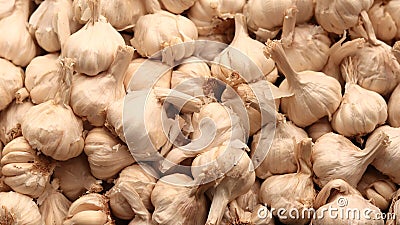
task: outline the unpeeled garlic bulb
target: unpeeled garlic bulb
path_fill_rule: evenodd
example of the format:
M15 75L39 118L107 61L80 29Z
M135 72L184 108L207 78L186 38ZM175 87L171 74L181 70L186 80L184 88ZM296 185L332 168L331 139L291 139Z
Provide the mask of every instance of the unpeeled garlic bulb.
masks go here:
M25 84L26 88L29 92L31 100L34 104L39 104L55 98L59 85L60 74L59 71L59 54L55 53L42 56L35 57L29 64L26 69L25 74Z
M208 212L207 201L204 193L196 193L198 187L193 185L193 179L187 175L176 173L162 177L156 184L151 195L151 201L154 206L153 221L160 225L173 225L177 224L194 225L204 225L206 221Z
M379 94L373 91L368 90L361 87L357 84L358 78L353 63L352 57L348 57L342 64L342 73L346 75L345 91L341 103L339 107L333 115L331 123L334 130L347 137L359 136L363 136L373 131L377 126L385 123L387 118L388 112L385 99Z
M263 52L264 44L250 37L247 30L246 17L242 14L235 14L235 36L229 47L216 56L211 67L212 75L232 86L242 83L256 81L264 78L270 82L274 83L278 77L277 71L273 60L265 58Z
M218 34L224 34L230 27L230 23L229 19L233 18L236 13L241 13L246 2L245 0L197 0L194 4L189 10L188 14L188 18L193 21L197 28L200 35L206 36Z
M134 48L125 45L123 46L118 46L117 53L113 62L108 70L94 77L90 77L83 74L77 74L73 76L71 95L71 106L75 114L90 122L94 126L103 126L106 118L106 110L109 105L115 101L124 97L126 93L123 84L124 75L133 54Z
M2 169L2 173L5 177L4 182L14 190L20 193L36 198L42 194L50 180L50 176L51 176L55 167L55 164L53 160L43 155L37 153L27 142L24 137L18 137L7 144L3 149L1 161Z
M349 183L351 186L356 187L362 176L370 163L382 153L384 152L389 145L389 136L385 133L379 131L374 141L363 150L360 149L349 140L342 135L331 133L325 134L318 139L313 147L312 156L312 163L315 176L314 182L321 187L323 187L330 181L336 179L342 179Z
M310 137L312 138L313 142L315 142L317 141L319 137L323 136L325 134L332 132L333 130L330 122L329 122L327 117L324 117L313 124L306 129L307 132Z
M310 138L302 140L295 145L295 156L297 163L297 172L289 174L271 176L262 183L260 191L260 199L263 203L276 209L286 209L285 213L280 215L276 214L278 212L273 212L275 216L278 216L279 220L285 224L308 224L312 216L301 218L293 218L289 216L288 212L295 208L297 212L303 212L303 210L311 208L313 205L316 194L312 178L313 174L311 166L311 160L312 142Z
M32 107L24 116L21 126L23 135L32 147L38 150L44 154L58 160L66 160L78 156L83 150L84 141L82 136L83 130L82 122L73 112L69 105L71 89L71 84L74 62L70 58L65 58L60 61L60 67L59 71L60 75L60 86L54 99L53 99Z
M400 109L398 106L398 105L400 101L400 85L398 85L394 90L392 93L388 102L388 123L393 127L400 127Z
M375 1L371 8L368 10L368 14L376 34L377 38L383 41L388 42L395 38L398 39L400 38L400 18L397 12L400 5L400 1L398 0L385 1L379 0L380 1Z
M211 72L209 67L207 63L198 58L194 57L189 57L191 58L186 59L180 64L178 68L172 71L171 80L171 88L193 96L196 96L195 90L190 89L196 89L197 82L201 82L202 79L211 78Z
M29 22L29 28L31 33L35 38L38 43L38 45L48 52L55 52L60 50L62 46L68 38L70 34L76 32L79 28L79 24L73 20L72 1L70 0L47 0L42 2L30 17Z
M54 178L57 178L60 182L60 189L65 196L69 199L73 201L86 192L101 192L103 189L101 185L102 180L97 180L92 176L90 172L90 168L86 157L83 153L82 155L63 162L58 162L58 163L54 172Z
M398 215L400 210L399 206L400 192L398 189L393 195L392 197L392 201L389 209L388 214L393 215ZM395 225L400 224L400 220L398 216L393 216L395 217L394 219L392 215L392 218L388 218L386 222L386 225Z
M151 202L151 194L156 183L158 176L156 172L150 166L143 164L140 165L134 164L123 169L119 175L119 178L115 180L115 185L107 192L107 196L110 200L109 204L112 212L117 218L128 220L134 218L135 216L144 221L151 218L150 212L154 210L154 208Z
M315 200L315 208L317 209L316 213L317 217L312 220L312 225L343 225L354 224L377 225L384 225L384 220L378 215L382 215L381 211L367 200L351 185L340 179L335 179L326 184L326 186L322 188ZM336 213L328 214L329 209L337 209ZM359 212L353 210L358 208Z
M180 0L176 1L172 0L160 0L160 1L165 8L169 11L176 14L180 14L195 4L198 0Z
M100 225L108 225L113 223L110 213L107 199L105 196L95 193L91 193L81 197L72 203L68 211L67 217L63 223L63 225L93 224Z
M18 66L26 66L34 58L37 53L37 48L28 30L27 24L30 11L30 5L31 1L21 0L11 0L10 2L12 5L14 1L14 8L11 13L4 17L0 19L0 29L7 30L7 34L0 37L0 57L9 60Z
M24 79L24 74L23 70L19 67L14 65L14 64L7 60L0 58L0 94L0 111L6 108L15 98L15 94L19 89L23 87L24 83L23 81Z
M104 124L112 134L119 137L122 141L126 143L126 140L123 128L123 117L122 119L123 113L124 99L122 98L116 101L115 101L107 107L105 124Z
M74 59L76 60L76 64L75 69L78 73L82 73L90 76L94 76L108 69L114 60L114 57L117 51L118 47L125 44L124 40L120 34L108 23L104 17L100 15L99 2L101 0L89 0L89 4L91 17L85 26L70 36L62 47L62 56Z
M3 224L28 225L34 225L43 224L42 217L36 204L33 199L25 195L14 192L0 192L0 222Z
M280 89L294 93L294 95L286 98L281 99L281 111L286 114L288 118L298 126L303 127L309 126L323 117L327 116L330 118L339 106L342 96L340 83L335 79L321 72L309 71L296 72L290 65L282 47L278 41L273 41L269 40L264 51L265 56L270 57L277 63L278 68L286 77L279 87Z
M93 176L99 179L106 180L113 178L116 175L124 168L134 163L135 162L126 145L124 145L105 128L93 128L88 134L85 139L85 144L84 151L88 158L89 163Z
M276 120L275 134L273 138L271 146L268 151L264 159L256 169L256 176L262 179L265 179L273 175L281 174L292 173L296 172L298 168L296 161L295 154L295 148L296 146L293 140L295 140L298 142L308 137L307 133L302 129L293 124L291 121L287 121L283 114L278 113L276 116L277 122ZM251 147L253 155L258 146L264 146L263 139L260 139L265 131L261 130L261 131L254 135Z

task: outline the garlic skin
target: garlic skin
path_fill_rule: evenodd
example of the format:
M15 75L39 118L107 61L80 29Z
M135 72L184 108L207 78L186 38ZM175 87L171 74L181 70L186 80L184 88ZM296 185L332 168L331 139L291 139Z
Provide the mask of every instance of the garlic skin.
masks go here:
M385 133L379 132L374 142L363 150L360 149L344 136L332 133L325 134L318 139L313 147L312 156L312 160L313 170L315 175L314 180L318 186L323 187L330 181L336 179L342 179L349 183L351 186L356 187L362 176L370 163L374 161L389 145L389 136Z
M400 18L398 15L397 11L400 5L400 0L392 0L390 1L375 1L371 8L368 10L368 14L377 37L379 39L386 42L390 42L393 39L400 39Z
M156 184L151 195L151 201L155 209L152 218L155 223L161 225L173 225L177 224L194 225L204 225L206 221L208 212L207 201L204 193L196 193L197 189L197 186L182 186L183 183L190 185L193 181L192 178L184 174L176 173L162 177ZM175 182L179 179L179 183Z
M89 163L93 176L99 179L104 180L112 179L116 175L124 168L134 163L135 162L126 145L124 145L105 128L93 128L88 134L85 139L85 144L84 151L88 158Z
M104 225L113 224L110 213L107 199L105 196L95 193L91 193L81 197L72 203L68 211L67 217L63 223L63 225L89 224Z
M55 169L54 174L54 178L57 178L60 182L60 189L62 192L68 199L73 201L77 199L86 192L101 192L103 189L101 185L102 180L97 180L91 175L87 157L83 154L79 156L63 162L58 162Z
M29 92L31 100L34 104L39 104L55 98L59 84L60 75L59 70L59 54L55 53L42 56L35 57L29 64L26 69L25 74L25 84L26 88Z
M114 61L108 70L94 77L90 77L83 74L73 75L71 97L71 106L75 114L90 122L94 126L103 126L105 122L106 116L105 112L108 106L113 102L124 97L126 93L123 84L124 75L133 54L134 50L133 48L125 45L121 46L118 46L117 53Z
M330 122L329 122L327 117L324 117L313 124L306 129L308 135L312 138L313 142L316 142L318 139L319 138L325 134L332 132L333 132L333 130Z
M179 66L176 70L172 71L171 78L171 89L174 89L190 95L191 90L187 90L185 86L187 85L191 85L192 82L197 82L204 78L204 79L211 78L211 72L210 68L207 63L203 61L199 58L193 57L184 60ZM193 87L190 89L194 89L197 87ZM196 95L191 95L194 96Z
M151 202L151 195L157 179L158 177L157 173L149 166L144 164L138 165L139 164L134 164L123 169L119 175L119 179L116 179L115 184L106 195L110 200L109 204L112 212L117 218L128 220L134 218L136 214L140 219L151 219L149 211L153 211L154 208ZM122 191L124 190L130 190L128 191Z
M180 0L176 1L172 0L160 0L160 1L165 8L170 12L176 14L180 14L194 5L197 0Z
M260 191L260 199L263 203L276 209L280 209L282 208L287 210L284 216L287 216L289 211L294 208L301 212L305 209L312 208L316 194L312 178L313 174L311 166L311 160L312 142L310 138L301 140L299 143L296 143L295 150L295 155L297 163L297 172L295 173L273 176L268 178L262 183ZM279 220L285 224L308 224L311 218L309 217L294 219L290 217L279 218L279 214L278 216ZM276 212L273 212L276 217Z
M13 11L15 7L15 0L2 0L0 3L1 8L0 11L0 19L1 19L11 14Z
M362 195L353 187L351 185L340 179L336 179L329 182L326 186L322 188L315 200L315 205L317 217L313 219L311 223L314 225L343 225L354 224L377 225L384 225L384 220L379 215L383 214L378 208L362 197ZM360 209L361 211L357 217L356 214L348 214L335 218L327 213L330 209L339 209L339 213L335 215L339 215L340 211L347 213L355 209ZM368 214L363 212L368 211Z
M346 81L345 90L341 104L333 116L331 123L334 130L347 137L362 136L372 132L377 126L385 123L387 118L388 111L385 99L378 93L363 88L357 85L357 79L352 62L352 58L350 57L345 60L342 64L342 73L346 74Z
M218 34L223 34L229 29L230 25L229 19L233 18L236 13L241 13L246 2L246 0L197 0L194 4L189 10L188 14L188 18L193 21L197 28L200 35L205 36L213 35Z
M21 88L25 85L23 81L24 77L24 71L19 67L14 65L14 64L7 60L0 58L0 97L1 95L0 102L0 111L4 109L12 102L15 97L15 93Z
M0 192L0 222L3 224L30 225L34 225L43 224L42 217L36 204L33 199L25 195L14 192Z
M242 14L235 14L235 36L229 47L216 56L211 67L212 75L232 86L237 85L241 83L250 82L254 80L259 80L265 77L267 81L274 83L278 77L278 74L273 60L264 57L262 49L264 48L264 44L250 37L247 30L246 17ZM242 59L247 56L249 59Z
M392 93L388 102L388 123L393 127L400 127L400 110L398 106L398 104L400 101L400 85L398 85L394 90Z
M314 123L323 117L327 116L330 118L339 106L342 97L341 92L341 85L337 80L321 72L309 71L295 72L289 63L280 42L268 40L264 52L265 56L273 59L277 64L278 68L286 77L279 87L282 90L294 93L294 95L286 98L281 99L281 111L286 114L288 118L300 127L305 127Z
M106 112L106 116L105 127L114 135L119 137L119 139L126 143L126 140L124 135L123 124L123 118L122 120L123 112L124 100L123 98L114 102L108 106Z
M101 72L107 70L114 60L114 57L117 51L118 47L125 44L124 40L120 34L108 23L104 17L100 15L99 8L99 0L89 0L89 5L91 12L91 18L85 26L70 36L62 47L62 56L74 59L76 60L75 72L86 74L89 76L95 76Z
M39 155L27 142L24 137L18 137L7 144L4 148L2 153L2 157L0 162L2 166L2 173L5 177L3 181L15 191L29 196L35 198L39 197L45 189L46 184L48 183L55 167L54 161L43 155Z
M372 164L377 170L386 175L395 183L400 184L400 178L399 174L395 172L400 168L396 160L400 157L400 152L398 147L400 140L400 128L395 128L385 125L376 129L368 138L366 143L366 147L370 147L374 145L379 137L380 133L385 132L389 137L389 141L387 148L379 152L374 160Z
M394 215L398 215L399 211L399 207L400 191L398 190L393 194L392 199L392 201L389 209L388 214ZM386 220L386 225L396 225L400 223L400 219L396 216L395 218L388 218L387 222Z
M55 1L51 0L47 0L42 2L30 17L29 22L29 27L30 33L34 36L40 47L41 47L48 52L54 52L59 51L64 43L71 33L75 33L79 28L79 24L73 20L72 1L70 0L57 0Z
M296 172L298 167L296 162L295 153L295 148L296 146L293 140L297 140L295 141L298 142L308 137L307 133L302 129L293 124L291 121L287 121L283 114L278 113L276 116L277 122L276 120L275 133L271 146L268 151L265 157L261 163L256 169L256 176L262 179L265 179L273 175L292 173ZM262 130L253 136L253 141L251 145L252 153L256 150L259 144L262 146L262 143L260 139L263 132Z
M0 57L9 60L16 65L24 67L36 56L37 52L37 48L35 44L33 39L29 33L27 26L26 26L30 12L29 9L30 1L20 0L15 0L14 8L12 12L7 16L0 19L0 29L7 30L7 35L2 35L0 38ZM12 27L12 29L8 28Z

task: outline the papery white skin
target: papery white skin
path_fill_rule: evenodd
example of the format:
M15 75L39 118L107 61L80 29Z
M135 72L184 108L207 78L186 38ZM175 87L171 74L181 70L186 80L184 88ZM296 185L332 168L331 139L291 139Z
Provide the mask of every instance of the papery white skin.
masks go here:
M123 113L124 99L122 98L107 106L106 115L105 127L107 127L112 134L119 137L122 141L126 143L126 140L124 134L123 125L123 121L122 117Z
M34 106L31 102L27 101L20 104L18 104L14 102L10 104L7 108L0 112L0 141L4 143L5 144L9 143L10 141L22 135L21 125L22 121L23 118L30 108Z
M160 1L165 9L166 8L169 11L176 14L180 14L195 4L198 0L177 0L179 1L173 0L160 0Z
M400 127L400 107L398 107L398 106L400 102L400 85L398 85L394 90L392 93L388 102L388 123L393 127Z
M12 12L15 8L15 4L16 0L0 0L0 19L1 19L11 14Z
M7 60L0 58L0 97L1 95L0 102L0 111L5 109L15 98L15 94L18 90L24 86L24 71L19 67L14 65L14 64Z
M0 192L0 221L5 224L15 224L34 225L43 224L42 217L36 204L33 199L25 195L15 192Z
M368 14L376 34L377 38L383 41L390 41L395 38L400 39L400 17L397 12L400 5L400 0L383 1L379 0L380 1L375 1L371 8L368 10Z
M211 77L211 72L209 67L207 63L198 58L194 57L190 57L182 62L176 70L172 71L171 82L171 89L175 89L179 91L183 92L190 95L191 90L186 90L185 86L192 82L196 82L202 79ZM196 89L196 87L193 87L189 89Z
M313 142L317 141L317 139L325 134L332 132L333 130L330 122L329 122L327 117L324 117L313 124L306 129L307 132L310 137L312 138Z
M388 214L393 215L398 215L400 209L399 207L400 191L398 190L393 194L392 199L392 201L389 209ZM396 225L400 223L400 221L399 217L394 217L396 218L388 218L387 222L386 220L386 225Z

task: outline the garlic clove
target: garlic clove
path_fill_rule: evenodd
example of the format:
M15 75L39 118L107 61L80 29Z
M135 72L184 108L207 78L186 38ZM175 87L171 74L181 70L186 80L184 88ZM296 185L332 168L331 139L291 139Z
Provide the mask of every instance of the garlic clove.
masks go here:
M23 87L24 72L23 71L20 67L14 65L14 64L7 60L0 58L0 94L1 98L0 99L0 111L5 109L13 100L15 98L15 94L19 89Z
M400 101L400 85L397 85L397 86L392 93L388 102L388 123L393 127L400 127L400 120L399 116L400 114L398 104Z
M325 134L332 132L333 130L330 122L329 122L327 117L324 117L313 124L306 129L307 132L310 137L312 138L313 142L316 142L318 139L319 138Z
M36 204L33 199L25 195L10 191L11 192L0 192L0 219L1 223L6 224L15 224L34 225L43 224L43 219Z

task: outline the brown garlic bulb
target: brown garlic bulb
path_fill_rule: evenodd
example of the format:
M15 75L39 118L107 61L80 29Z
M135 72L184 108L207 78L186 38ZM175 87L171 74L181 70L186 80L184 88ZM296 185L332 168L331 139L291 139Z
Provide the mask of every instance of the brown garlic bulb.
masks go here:
M324 187L329 181L336 179L342 179L349 183L349 184L355 188L370 163L382 153L384 152L389 145L389 136L385 133L379 131L374 141L363 150L360 149L344 136L332 133L325 134L318 139L313 147L312 158L313 171L315 175L314 180L320 187Z
M289 216L288 212L293 209L297 209L300 212L313 206L316 193L312 179L313 173L311 166L311 161L312 142L310 138L301 140L299 143L296 143L295 152L295 156L297 163L297 173L278 175L267 178L263 183L260 190L260 199L263 203L276 209L286 209L285 215L276 215L277 212L273 212L275 216L278 216L279 220L285 224L308 224L311 218L312 217L296 218L296 219Z
M400 127L400 109L398 106L398 105L400 101L400 85L398 85L394 90L392 93L388 102L388 123L393 127Z
M88 134L85 140L85 144L84 151L88 158L89 163L93 176L99 179L106 180L113 178L116 175L124 168L134 163L135 162L126 145L124 145L105 128L93 128Z
M71 89L71 84L74 62L68 58L61 59L60 72L61 83L54 100L50 100L32 107L25 115L21 125L22 133L31 146L46 155L58 160L66 160L78 156L83 150L84 141L82 136L83 128L82 122L73 112L69 105Z
M277 120L276 122L275 133L271 146L262 162L256 169L256 176L262 179L265 179L273 175L281 174L292 173L296 172L298 168L296 161L295 154L295 148L296 146L293 140L297 140L295 141L298 142L308 137L307 133L302 129L293 124L291 121L287 121L283 114L278 113L276 116ZM253 136L253 141L251 147L253 155L258 145L263 146L262 140L260 140L263 130Z
M1 98L0 99L0 111L4 109L12 102L15 97L15 93L21 88L22 88L24 84L23 80L24 78L24 74L23 70L19 67L15 66L14 64L7 60L0 58L0 94Z
M161 1L163 7L164 7L169 11L176 14L180 14L195 4L198 0L177 0L179 1L173 0L160 0L160 3Z
M387 225L396 225L400 223L400 220L398 216L396 215L399 215L399 207L400 191L398 190L393 194L392 199L392 201L389 209L388 214L392 215L392 217L387 219L386 224Z
M154 210L154 208L151 202L151 194L156 183L158 176L156 172L151 167L144 164L138 165L139 164L134 164L123 169L119 175L118 179L115 180L115 185L106 193L110 200L110 207L113 214L118 218L127 220L133 218L137 215L141 220L150 219L146 217L151 216L149 212Z
M395 38L398 39L400 38L400 18L398 15L398 9L400 6L400 1L398 0L385 1L381 0L376 0L372 6L368 11L368 14L376 34L377 38L383 41L388 42Z
M313 142L316 142L318 139L319 138L325 134L332 132L333 132L333 130L330 122L329 122L327 117L324 117L313 124L306 129L307 132L310 137L312 138Z
M97 180L92 176L90 172L90 168L86 156L83 154L79 156L68 160L63 162L58 162L58 163L54 172L54 178L57 178L60 182L60 189L65 196L69 199L73 201L83 194L87 191L92 192L101 192L103 189L101 185L102 181L101 180Z
M194 225L204 225L206 221L208 212L207 201L204 193L196 193L198 186L190 186L193 182L192 178L184 174L176 173L162 177L156 184L151 195L151 200L155 209L152 217L154 222L160 225L173 225L177 224ZM181 184L186 184L189 186L184 186Z
M126 139L125 139L123 127L123 117L122 119L123 113L124 100L123 98L114 102L107 107L106 114L106 120L104 125L105 125L112 134L119 137L122 141L126 143Z
M106 114L105 112L108 106L113 102L124 97L126 93L123 84L124 75L133 54L134 48L127 46L119 46L114 61L108 70L94 77L90 77L83 74L74 75L72 81L71 102L71 106L75 114L90 122L94 126L103 126L106 118Z
M43 224L43 219L36 204L33 199L25 195L15 192L0 192L0 223L8 225L8 224L23 225L34 225Z
M18 137L7 144L3 149L1 161L2 169L2 173L5 177L4 182L14 190L20 193L36 198L42 194L50 180L50 176L51 176L55 167L55 163L52 159L37 153L27 142L24 137Z

